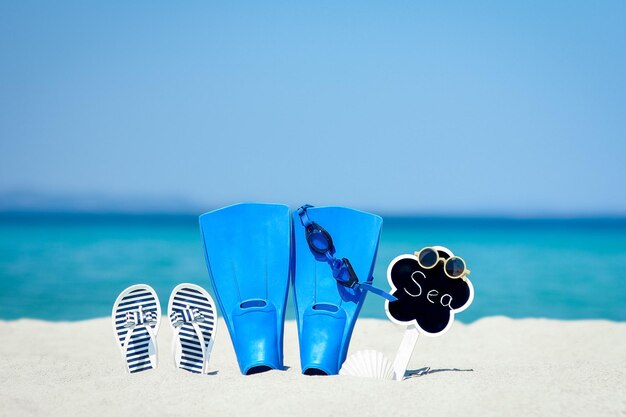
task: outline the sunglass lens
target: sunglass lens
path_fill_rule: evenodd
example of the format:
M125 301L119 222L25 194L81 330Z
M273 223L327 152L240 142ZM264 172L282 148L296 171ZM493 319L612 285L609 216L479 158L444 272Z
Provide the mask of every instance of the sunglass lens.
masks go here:
M430 268L436 265L438 258L437 252L433 249L427 248L420 251L418 259L421 266L426 268Z
M459 278L465 271L466 267L464 262L461 258L453 257L446 261L445 269L447 274L451 277L455 278Z

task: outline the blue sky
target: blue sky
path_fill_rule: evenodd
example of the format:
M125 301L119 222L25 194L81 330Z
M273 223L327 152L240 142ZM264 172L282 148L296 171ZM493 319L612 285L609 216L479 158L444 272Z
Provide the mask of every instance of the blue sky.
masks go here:
M265 2L55 1L2 1L0 5L0 191L22 190L67 195L100 195L139 199L177 199L209 206L254 200L290 203L340 204L393 213L466 214L626 214L626 1L583 2L561 1L496 2L274 1Z

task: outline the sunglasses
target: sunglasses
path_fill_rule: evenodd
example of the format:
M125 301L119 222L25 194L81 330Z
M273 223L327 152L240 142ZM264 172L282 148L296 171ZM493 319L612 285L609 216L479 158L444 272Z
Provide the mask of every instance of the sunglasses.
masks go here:
M456 279L469 275L471 271L467 267L465 262L461 257L455 256L448 258L442 258L437 250L431 247L426 247L415 253L416 258L417 257L419 265L425 269L432 269L442 260L444 264L444 272L449 278Z

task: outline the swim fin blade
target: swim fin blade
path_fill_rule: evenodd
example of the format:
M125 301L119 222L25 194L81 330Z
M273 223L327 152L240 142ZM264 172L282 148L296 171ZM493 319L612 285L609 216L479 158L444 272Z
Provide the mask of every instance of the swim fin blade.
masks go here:
M311 250L305 236L305 229L296 211L293 215L294 262L292 262L292 276L296 307L302 372L307 375L336 375L346 357L353 328L368 291L358 288L349 288L340 284L333 276L332 270L324 256L317 254ZM306 210L310 220L320 225L332 236L337 258L348 258L360 282L368 281L372 275L382 227L382 218L376 215L343 207L311 207Z
M244 203L230 206L201 215L199 219L207 266L217 300L231 337L241 372L246 375L274 369L283 370L283 335L285 307L288 293L290 266L290 245L291 233L289 209L286 205L251 203Z

